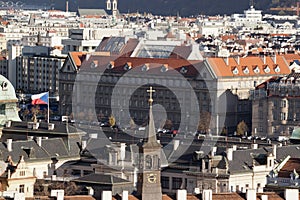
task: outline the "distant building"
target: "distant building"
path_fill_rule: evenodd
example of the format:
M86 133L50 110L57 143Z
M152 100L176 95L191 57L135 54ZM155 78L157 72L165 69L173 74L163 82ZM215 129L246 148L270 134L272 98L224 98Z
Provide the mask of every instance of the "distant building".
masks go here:
M285 76L271 78L265 82L257 86L255 90L252 91L252 96L253 108L252 123L253 135L265 137L291 136L293 130L299 126L300 115L299 110L300 106L299 95L299 82L298 78L300 73L300 67L299 63L296 59L290 66L291 70L291 73Z

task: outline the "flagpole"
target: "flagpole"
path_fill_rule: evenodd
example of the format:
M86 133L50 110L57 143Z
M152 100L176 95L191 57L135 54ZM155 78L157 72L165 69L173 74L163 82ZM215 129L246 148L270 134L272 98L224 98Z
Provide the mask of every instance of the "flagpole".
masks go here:
M47 112L48 110L47 117L47 121L49 125L50 120L49 122L50 111L50 107L49 94L49 90L48 92L48 107Z

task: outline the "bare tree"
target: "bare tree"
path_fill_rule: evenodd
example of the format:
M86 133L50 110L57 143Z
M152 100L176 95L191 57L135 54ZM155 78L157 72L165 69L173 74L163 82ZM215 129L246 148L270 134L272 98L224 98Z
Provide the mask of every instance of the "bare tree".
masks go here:
M200 113L200 117L198 125L198 129L197 130L202 133L206 133L204 134L208 133L208 132L210 128L211 120L212 120L211 113L210 113L206 111Z
M244 120L240 122L239 123L237 126L237 135L242 136L248 131L248 127L246 123L245 124Z

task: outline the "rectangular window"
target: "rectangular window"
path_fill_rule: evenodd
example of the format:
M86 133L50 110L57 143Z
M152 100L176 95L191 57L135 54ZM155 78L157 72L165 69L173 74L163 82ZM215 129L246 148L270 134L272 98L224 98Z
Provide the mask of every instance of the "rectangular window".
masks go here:
M5 115L5 104L0 104L0 115Z
M239 185L236 185L236 192L237 192L241 191L239 189Z
M177 190L175 189L180 189L180 188L182 184L182 178L173 177L172 180L172 189L175 190L173 189Z
M169 177L162 176L161 179L162 183L161 181L162 185L162 188L167 189L169 189Z
M25 185L23 184L21 185L19 185L19 193L24 193L24 191Z
M286 120L286 113L285 112L281 112L280 115L280 119L282 120Z
M281 107L284 108L286 107L286 100L281 100Z

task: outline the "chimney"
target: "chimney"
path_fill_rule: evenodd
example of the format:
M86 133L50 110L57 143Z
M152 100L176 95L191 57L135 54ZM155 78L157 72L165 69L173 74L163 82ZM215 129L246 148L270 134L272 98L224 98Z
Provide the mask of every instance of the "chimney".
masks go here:
M51 181L56 181L56 175L52 175L51 177Z
M107 200L112 199L112 191L102 191L102 193L101 200Z
M128 196L128 191L124 191L123 189L122 194L122 200L128 200L129 199Z
M299 190L297 189L285 189L284 194L285 200L292 200L299 199Z
M7 149L10 153L12 150L12 139L7 139Z
M258 193L263 193L264 192L263 187L258 187L257 190Z
M33 125L33 122L28 122L27 124L27 128L30 129L32 129Z
M238 56L237 59L237 64L240 65L240 56Z
M176 200L187 200L187 191L183 189L179 189L181 190L177 190L176 193Z
M41 148L42 144L42 137L38 137L37 136L36 141L39 147L40 146Z
M274 158L275 159L276 159L277 151L277 146L278 145L274 144L271 146L273 147L272 151Z
M64 190L51 190L50 196L52 197L56 197L56 200L63 200L64 198Z
M205 200L212 200L212 190L210 189L205 189L203 190L202 199Z
M252 145L251 143L251 149L257 149L258 148L258 144L257 143L253 143Z
M121 151L120 154L120 158L121 160L125 160L126 148L126 143L121 143L120 150Z
M27 136L27 140L29 141L33 140L34 136Z
M10 128L12 123L12 121L10 120L6 122L6 128Z
M211 151L211 156L215 156L217 151L217 147L215 146L214 146Z
M32 128L33 130L37 130L39 127L39 123L37 122L32 124Z
M261 200L268 200L268 195L261 195Z
M254 189L248 189L246 193L246 200L256 200L256 190Z
M178 149L180 142L180 140L173 140L173 151L176 151Z
M48 130L54 130L55 125L52 123L48 123Z
M87 141L83 140L81 143L81 147L83 151L87 146Z
M227 159L230 161L234 160L233 159L233 148L227 148L226 152L227 156Z
M263 63L266 64L266 56L264 55L263 59Z
M236 151L237 149L237 145L232 145L233 151Z
M194 193L196 194L200 194L200 188L194 188Z

